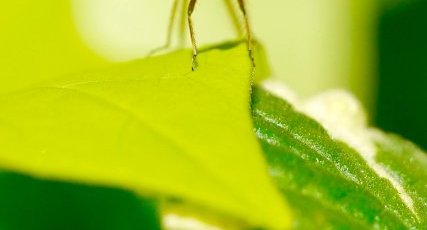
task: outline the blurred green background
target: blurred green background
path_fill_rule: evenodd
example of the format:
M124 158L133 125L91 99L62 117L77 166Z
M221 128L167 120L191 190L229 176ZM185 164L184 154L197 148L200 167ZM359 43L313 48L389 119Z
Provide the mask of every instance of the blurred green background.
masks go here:
M361 100L369 112L374 124L385 130L397 133L415 142L423 148L427 149L427 1L418 0L305 0L266 0L262 1L248 0L248 6L255 35L267 48L274 72L274 77L283 81L304 98L328 89L343 88L350 90ZM172 1L118 0L52 0L36 1L3 1L0 8L1 35L0 40L0 93L6 93L57 77L102 67L113 63L142 57L151 49L163 44ZM0 173L0 229L94 229L137 229L158 228L157 224L139 217L146 215L150 217L157 215L152 201L143 201L131 193L120 190L46 181L9 173ZM236 38L231 22L220 0L201 1L195 14L196 26L199 43L203 44ZM180 44L178 24L174 39L174 47ZM184 37L184 44L188 44L188 38Z
M140 229L160 230L158 214L154 202L141 199L135 194L117 189L90 186L61 182L42 180L38 180L33 178L12 173L0 173L0 230L43 230L47 229L78 230L100 229L109 230L121 229L125 230Z
M402 1L394 5L384 5L385 9L380 14L378 20L378 37L377 41L378 51L378 82L375 123L384 130L397 133L416 143L424 149L427 149L427 1Z

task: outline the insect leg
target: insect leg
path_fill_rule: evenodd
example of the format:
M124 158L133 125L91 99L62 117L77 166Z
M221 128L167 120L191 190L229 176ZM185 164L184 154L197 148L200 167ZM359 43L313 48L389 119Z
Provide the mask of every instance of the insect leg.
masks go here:
M179 46L181 47L185 47L187 39L187 33L186 35L187 25L187 12L188 8L189 0L182 0L182 4L180 16L179 29L179 35L180 33L179 40Z
M244 25L246 30L247 42L248 53L253 67L255 67L255 61L253 56L252 37L248 18L247 14L244 0L238 0L239 5L244 17L244 21L245 25Z
M173 30L173 28L177 12L179 0L174 0L170 16L168 28L167 33L166 41L164 45L153 50L149 52L148 56L150 56L158 52L168 48L170 47L172 38Z
M196 43L194 30L193 26L193 22L191 17L194 10L195 5L197 1L198 0L190 0L190 2L188 8L187 17L188 15L188 23L190 31L190 35L193 49L192 66L192 70L194 71L197 66L197 58L198 52L197 45Z

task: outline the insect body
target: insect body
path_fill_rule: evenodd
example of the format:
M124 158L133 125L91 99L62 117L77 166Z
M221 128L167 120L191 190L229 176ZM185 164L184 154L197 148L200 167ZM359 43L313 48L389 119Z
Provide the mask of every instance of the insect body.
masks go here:
M194 28L193 24L192 15L194 11L197 0L181 0L186 8L187 9L186 13L192 46L193 50L192 63L192 68L193 72L196 69L197 65L198 48L197 47ZM243 15L244 21L244 27L246 31L246 38L249 57L251 61L253 67L255 67L255 64L252 51L252 37L249 23L245 4L245 0L237 0L238 2L239 8ZM178 9L178 4L180 0L174 0L170 21L168 29L168 34L167 38L166 43L163 47L159 48L160 49L168 48L170 46L173 27L173 23ZM235 26L238 27L238 21L234 10L232 6L232 0L224 0L227 5L229 10L235 21ZM155 52L159 49L152 51Z

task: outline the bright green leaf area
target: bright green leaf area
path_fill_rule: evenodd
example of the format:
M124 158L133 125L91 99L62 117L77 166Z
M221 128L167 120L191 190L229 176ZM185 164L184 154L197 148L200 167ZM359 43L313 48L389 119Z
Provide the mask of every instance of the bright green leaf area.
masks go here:
M125 188L146 196L178 198L196 206L231 217L242 225L266 227L270 229L284 229L290 224L290 214L283 199L268 176L265 161L253 130L250 112L250 90L252 82L252 72L245 45L228 44L204 50L199 57L199 67L195 72L191 72L191 58L189 50L179 51L164 56L149 58L115 66L102 71L65 77L53 82L0 96L0 167L7 170L22 172L49 179L66 180ZM257 68L259 76L266 75L269 69Z
M257 135L261 142L268 161L270 174L275 180L282 192L287 198L295 214L294 229L427 229L427 221L427 155L410 143L394 136L387 135L377 131L372 131L372 137L378 148L376 162L383 167L398 180L413 202L413 207L409 208L402 199L398 191L389 181L379 176L365 161L360 154L343 143L334 140L321 125L310 118L295 111L291 105L261 89L255 89L253 96L253 116Z

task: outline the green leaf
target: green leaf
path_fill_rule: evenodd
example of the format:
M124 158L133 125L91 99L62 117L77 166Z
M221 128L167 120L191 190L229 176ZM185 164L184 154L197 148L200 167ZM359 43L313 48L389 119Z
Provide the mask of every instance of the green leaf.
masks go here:
M22 172L45 178L74 181L126 188L147 196L183 200L190 204L233 217L242 225L261 226L273 229L284 229L290 224L290 214L282 198L267 175L267 168L254 132L250 115L250 100L251 68L245 45L229 44L205 50L199 57L199 67L196 72L191 72L191 58L189 50L180 51L163 56L150 58L116 66L107 70L67 77L45 85L0 96L0 168ZM267 69L257 68L262 71Z
M287 197L295 215L294 229L425 229L427 225L426 219L427 213L427 156L414 146L395 137L391 137L372 130L367 131L378 147L376 154L375 162L369 162L359 153L344 143L333 139L321 125L307 116L295 111L293 107L284 101L261 89L255 89L253 96L253 116L257 135L260 140L269 163L269 170L283 194Z
M387 171L391 172L398 181L404 185L412 200L415 213L417 213L417 217L423 224L422 226L427 227L427 160L426 153L413 144L393 134L386 134L379 131L372 132L372 137L378 148L377 161L385 167Z

